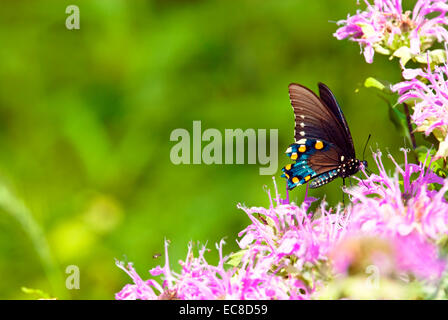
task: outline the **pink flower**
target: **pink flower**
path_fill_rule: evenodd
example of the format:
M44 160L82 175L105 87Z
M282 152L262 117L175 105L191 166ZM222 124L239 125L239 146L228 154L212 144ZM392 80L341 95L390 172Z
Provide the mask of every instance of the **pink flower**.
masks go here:
M380 234L373 234L369 235L354 232L340 240L334 247L330 255L333 267L336 273L342 274L346 276L353 276L357 274L365 274L369 267L375 267L378 273L378 276L396 280L404 274L410 274L422 280L429 281L437 281L441 277L447 262L438 256L438 249L436 245L425 240L421 235L416 232L403 236L395 233L391 230L385 230Z
M241 249L250 251L256 249L258 256L268 257L274 265L289 265L298 270L302 270L305 265L310 266L326 260L328 251L332 245L343 233L347 217L341 214L339 206L336 210L328 209L326 203L322 201L317 211L321 216L317 219L313 218L314 213L306 211L311 202L305 201L300 207L294 204L283 204L276 190L276 205L271 203L271 207L266 209L258 207L246 208L239 206L245 211L252 223L238 235L242 238L239 243ZM263 218L257 218L260 214Z
M372 63L375 51L382 54L400 56L404 53L402 48L409 48L405 51L412 55L417 55L429 48L436 41L440 42L448 40L448 33L443 26L447 24L448 21L445 15L448 10L448 6L445 0L418 0L412 12L409 11L403 12L402 4L402 0L375 0L373 4L366 0L365 3L367 7L365 11L359 11L353 16L348 16L346 20L341 20L337 22L341 27L335 32L334 36L339 40L347 38L360 44L367 63ZM437 16L429 18L428 15L438 12Z
M221 258L217 266L209 265L204 257L206 250L205 246L200 249L197 258L193 254L191 243L188 249L187 258L179 263L182 269L180 273L175 273L170 269L167 248L169 242L165 241L165 247L166 263L164 267L157 267L151 270L151 276L163 276L163 284L161 285L154 280L142 280L129 263L126 269L121 262L117 262L118 266L130 275L135 284L127 284L115 297L117 300L134 299L151 300L160 299L204 300L225 299L252 300L281 299L303 299L308 298L311 291L299 278L280 276L270 270L273 261L268 258L255 261L256 255L245 255L239 268L229 268L225 270L224 265L228 258L222 255L223 240L217 247Z
M422 236L415 232L414 232L405 236L397 236L393 238L393 242L395 253L397 269L403 271L412 273L418 277L430 280L439 279L446 267L446 261L442 260L438 255L438 249L435 244L427 241Z
M390 251L388 261L393 261L393 270L400 272L406 272L427 280L436 280L440 278L446 266L446 261L439 258L437 244L444 236L448 235L448 204L445 200L445 196L448 190L448 181L439 177L429 169L430 162L426 168L427 160L419 165L408 163L406 150L404 150L404 164L400 166L390 154L389 157L395 165L395 173L391 177L386 171L379 152L373 154L374 160L379 170L379 174L372 174L364 179L355 178L359 181L358 186L345 190L351 197L353 204L351 208L351 217L346 229L347 237L342 240L343 242L354 237L372 237L388 243ZM333 258L336 268L339 272L353 263L353 252L336 249ZM434 189L434 185L440 185L439 191Z
M339 206L334 209L328 207L323 200L313 213L309 209L314 199L307 196L300 206L280 198L275 185L275 199L269 194L270 208L256 207L245 208L240 205L251 222L239 235L240 251L230 256L223 256L223 240L217 247L220 257L217 266L211 265L205 259L206 246L201 247L195 257L193 246L189 245L186 259L179 262L181 269L180 273L174 272L170 267L168 256L168 241L165 242L165 266L153 268L150 272L153 277L161 277L163 281L161 285L155 280L142 280L130 264L126 269L121 263L117 265L130 275L134 283L127 285L116 295L116 299L306 299L318 297L322 289L328 286L334 275L344 275L350 277L354 270L364 270L366 266L373 264L380 269L382 275L401 281L397 274L411 274L420 281L437 284L446 266L446 261L439 257L438 242L448 234L448 205L444 198L448 188L448 182L435 175L424 163L417 165L408 163L406 151L402 167L390 156L397 169L392 177L387 174L379 153L373 154L379 172L358 180L358 185L345 191L350 195L353 204L343 209ZM434 189L434 185L439 185L440 189Z
M120 300L150 300L157 299L158 295L154 292L153 287L160 293L163 291L159 284L151 279L146 281L142 280L133 267L131 263L126 266L126 268L122 262L116 261L116 265L127 273L131 277L135 284L127 284L120 292L115 295L115 299Z
M391 230L400 235L405 236L415 231L429 240L435 242L448 233L448 204L444 198L448 189L448 181L439 177L425 166L428 160L418 165L407 162L407 153L404 149L404 165L400 166L393 157L389 155L396 168L393 176L388 175L382 162L380 152L373 154L374 160L378 167L379 174L372 174L364 179L355 178L359 180L358 186L347 190L353 203L351 224L357 224L357 228L365 232L380 233L385 230ZM434 190L433 185L441 185L440 191Z
M392 86L392 90L399 93L400 96L398 100L399 104L405 102L410 104L414 109L411 119L417 125L417 131L424 132L426 136L432 133L439 142L439 147L435 158L448 157L448 87L447 83L448 73L448 66L445 64L440 66L435 66L432 71L429 65L426 70L418 69L405 69L402 74L406 80L397 84Z

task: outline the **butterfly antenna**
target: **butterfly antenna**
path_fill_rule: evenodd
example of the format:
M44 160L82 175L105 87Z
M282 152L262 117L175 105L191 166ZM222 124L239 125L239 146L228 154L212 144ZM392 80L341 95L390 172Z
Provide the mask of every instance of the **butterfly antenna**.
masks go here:
M365 152L369 141L371 137L371 134L369 134L368 138L365 144L363 151L363 160L365 160Z

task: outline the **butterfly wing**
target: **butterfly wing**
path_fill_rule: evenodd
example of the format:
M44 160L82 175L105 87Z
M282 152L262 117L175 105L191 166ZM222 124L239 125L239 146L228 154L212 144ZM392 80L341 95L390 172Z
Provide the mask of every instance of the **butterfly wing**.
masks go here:
M297 143L303 139L315 139L327 141L341 150L349 157L354 156L347 147L346 131L342 123L329 107L325 103L323 100L316 96L316 94L309 89L301 85L293 83L289 85L289 94L295 117L295 139Z
M290 190L315 178L310 185L313 188L317 187L323 184L323 182L327 183L337 177L339 162L338 160L341 152L338 147L332 145L329 142L315 139L302 139L301 143L294 143L287 149L286 153L292 160L296 160L295 163L286 165L282 170L283 172L282 177L287 178L288 184L288 189Z
M338 168L344 158L354 158L355 154L350 133L342 112L332 92L324 84L319 84L321 99L309 89L301 85L292 83L289 87L290 98L295 117L295 143L290 146L286 152L296 163L287 165L282 169L284 177L288 178L288 189L292 189L298 185L303 184L314 178L309 187L315 188L327 183L334 179L338 176Z
M352 137L350 131L343 113L334 95L330 89L323 83L318 83L320 98L336 117L340 123L340 125L344 128L345 136L345 140L346 142L344 146L349 150L343 150L354 157L355 156L355 152Z

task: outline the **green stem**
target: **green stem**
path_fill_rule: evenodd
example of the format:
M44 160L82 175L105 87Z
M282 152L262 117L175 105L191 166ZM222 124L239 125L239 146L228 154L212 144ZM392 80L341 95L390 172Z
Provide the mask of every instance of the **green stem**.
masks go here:
M410 115L409 108L407 104L405 103L403 103L404 109L405 112L408 129L411 140L412 145L414 150L416 149L416 140L413 132Z

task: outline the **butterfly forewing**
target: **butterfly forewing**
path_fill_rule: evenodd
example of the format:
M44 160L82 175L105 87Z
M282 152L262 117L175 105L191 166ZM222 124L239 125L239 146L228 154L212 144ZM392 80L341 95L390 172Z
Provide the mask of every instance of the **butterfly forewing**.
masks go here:
M321 99L330 110L334 114L338 120L340 124L344 129L345 137L345 141L349 141L345 144L350 150L343 150L349 154L355 156L354 147L351 134L345 118L341 109L334 95L330 89L323 83L318 83L319 90L319 94Z
M345 150L345 130L343 126L331 110L327 107L323 101L307 88L298 84L290 84L289 89L290 98L295 116L295 138L296 142L307 138L323 140L328 142L342 150Z

